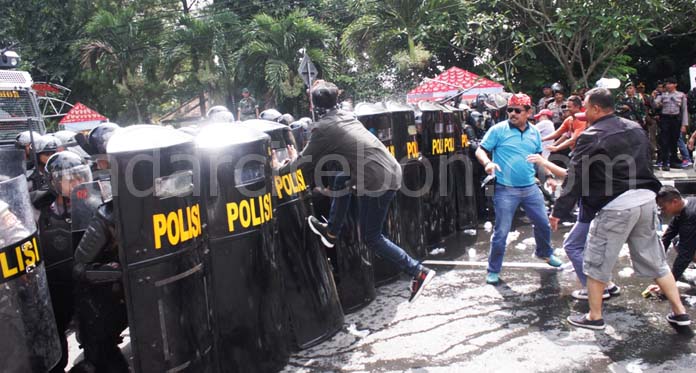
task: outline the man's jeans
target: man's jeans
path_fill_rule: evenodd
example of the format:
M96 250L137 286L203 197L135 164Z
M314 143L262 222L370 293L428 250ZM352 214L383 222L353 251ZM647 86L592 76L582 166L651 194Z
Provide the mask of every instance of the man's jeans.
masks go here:
M565 251L573 266L579 280L584 287L586 287L587 277L583 271L583 258L586 239L589 233L590 223L583 223L579 221L575 223L575 224L564 241L563 246Z
M684 141L683 136L680 135L678 141L678 145L679 151L682 157L682 160L687 160L691 162L692 162L692 158Z
M512 225L512 221L519 204L523 207L534 226L534 236L536 243L535 256L542 258L548 258L554 253L551 244L551 231L542 193L537 185L517 188L496 184L494 197L495 217L495 227L492 239L489 257L488 272L499 273L501 269L506 247L506 240Z
M382 233L384 224L390 204L395 196L396 191L387 191L379 196L359 196L358 200L360 213L359 218L361 238L364 244L379 256L396 264L400 270L416 277L422 268L418 261L412 258L402 249L386 238ZM335 236L339 235L353 196L345 191L339 196L332 198L331 210L328 225L328 232ZM340 190L345 189L344 185L348 179L340 176L335 179L334 190Z

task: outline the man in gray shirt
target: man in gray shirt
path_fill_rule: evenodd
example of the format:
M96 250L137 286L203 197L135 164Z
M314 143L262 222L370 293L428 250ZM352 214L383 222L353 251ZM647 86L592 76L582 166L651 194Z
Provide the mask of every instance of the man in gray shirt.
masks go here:
M333 188L339 191L332 201L328 224L323 223L313 216L309 217L308 222L312 231L320 237L323 244L328 247L333 247L341 229L351 202L351 188L355 187L359 204L360 214L359 218L361 239L369 248L382 257L396 264L400 269L413 277L410 300L414 301L434 276L436 272L423 266L382 234L382 230L389 206L401 184L402 178L401 166L380 141L349 113L337 108L338 89L334 84L318 80L312 88L312 99L320 121L314 125L309 141L298 158L290 148L292 161L283 168L313 165L319 167L329 160L337 161L343 165L342 173L346 176L337 176Z
M661 108L660 122L661 144L661 150L660 154L662 163L662 171L670 171L670 160L677 160L677 144L682 133L686 135L688 124L687 99L684 93L676 90L677 83L675 78L669 78L665 80L666 88L666 92L660 95L654 94L654 102L657 108Z

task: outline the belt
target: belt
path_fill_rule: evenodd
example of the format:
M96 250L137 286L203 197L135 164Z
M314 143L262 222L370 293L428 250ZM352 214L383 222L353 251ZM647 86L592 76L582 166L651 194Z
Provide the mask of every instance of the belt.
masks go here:
M679 114L661 114L661 116L666 117L679 117Z

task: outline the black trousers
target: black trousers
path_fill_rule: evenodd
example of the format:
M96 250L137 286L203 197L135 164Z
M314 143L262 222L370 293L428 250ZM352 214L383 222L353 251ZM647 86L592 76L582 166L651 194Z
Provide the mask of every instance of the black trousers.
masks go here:
M671 160L672 161L678 160L678 151L677 146L679 137L681 133L681 124L678 115L661 115L659 123L660 127L660 155L663 166L668 166Z

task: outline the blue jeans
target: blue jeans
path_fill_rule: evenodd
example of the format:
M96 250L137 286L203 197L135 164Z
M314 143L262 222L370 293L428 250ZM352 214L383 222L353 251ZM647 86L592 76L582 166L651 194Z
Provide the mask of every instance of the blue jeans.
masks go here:
M683 135L682 137L680 134L678 142L678 147L682 157L682 160L685 160L692 161L690 154L690 153L684 141Z
M536 243L535 256L542 258L548 258L554 253L551 244L551 231L542 193L537 185L516 188L496 184L493 198L496 218L494 231L491 242L489 257L488 272L497 273L501 271L503 259L506 248L506 240L512 225L512 221L519 205L521 204L534 226L534 236Z
M409 256L406 252L383 235L382 231L389 207L396 193L395 191L386 191L379 197L367 196L358 196L360 213L359 218L361 239L366 246L381 257L396 264L400 270L412 276L418 275L422 268L418 261ZM328 226L329 233L336 236L339 234L352 199L350 194L332 199L331 211Z
M583 223L579 221L575 223L575 224L564 241L563 246L566 253L573 266L579 280L584 287L586 287L587 281L587 277L583 271L583 259L585 244L590 227L590 223Z

